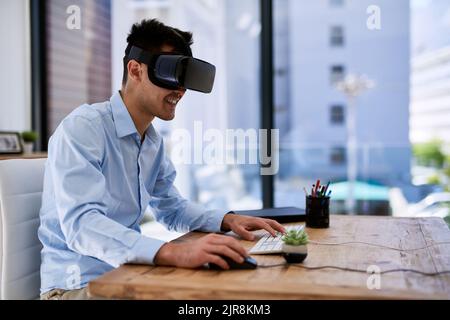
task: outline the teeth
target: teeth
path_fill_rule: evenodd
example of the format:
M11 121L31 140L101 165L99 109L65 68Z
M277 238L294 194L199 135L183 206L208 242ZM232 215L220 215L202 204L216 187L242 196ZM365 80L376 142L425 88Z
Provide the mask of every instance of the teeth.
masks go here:
M173 99L169 98L165 100L167 100L167 102L169 102L171 104L176 105L179 101L179 99Z

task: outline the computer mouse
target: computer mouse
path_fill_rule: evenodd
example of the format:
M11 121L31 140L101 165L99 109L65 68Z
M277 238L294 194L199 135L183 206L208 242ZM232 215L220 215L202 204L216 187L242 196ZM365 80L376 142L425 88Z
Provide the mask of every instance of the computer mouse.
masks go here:
M244 258L244 262L240 264L228 257L222 257L228 264L231 270L232 269L238 269L247 270L256 269L258 265L256 260L253 258L249 256L249 257ZM213 263L209 263L208 265L210 269L215 270L223 270L221 267Z

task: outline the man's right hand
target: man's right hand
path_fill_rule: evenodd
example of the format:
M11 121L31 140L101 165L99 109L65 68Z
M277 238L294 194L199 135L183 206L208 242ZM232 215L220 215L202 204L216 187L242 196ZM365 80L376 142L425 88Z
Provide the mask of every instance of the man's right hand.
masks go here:
M213 263L224 269L229 269L229 266L222 256L226 256L239 263L243 263L245 257L249 256L246 251L237 240L231 237L215 234L210 234L197 240L185 242L173 243L168 243L162 246L156 255L154 261L156 265L165 266L173 266L183 268L197 268L202 266L207 263Z

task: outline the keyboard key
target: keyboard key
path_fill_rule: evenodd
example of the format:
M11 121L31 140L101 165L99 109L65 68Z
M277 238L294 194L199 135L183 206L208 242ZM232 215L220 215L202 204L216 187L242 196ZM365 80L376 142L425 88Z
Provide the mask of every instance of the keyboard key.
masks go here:
M265 231L265 233L254 233L258 235L263 235L261 239L255 244L249 252L251 254L273 254L282 252L282 234L278 233L276 237L273 237ZM287 231L292 230L300 230L304 229L304 224L298 225L290 226L286 228Z

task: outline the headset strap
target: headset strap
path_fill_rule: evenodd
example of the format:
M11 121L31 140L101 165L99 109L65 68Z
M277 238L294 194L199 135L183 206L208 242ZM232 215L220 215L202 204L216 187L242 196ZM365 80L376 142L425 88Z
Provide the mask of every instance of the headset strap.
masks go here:
M134 46L132 46L128 55L127 56L129 59L138 61L139 62L147 64L147 65L150 64L152 57L152 55L138 47Z

